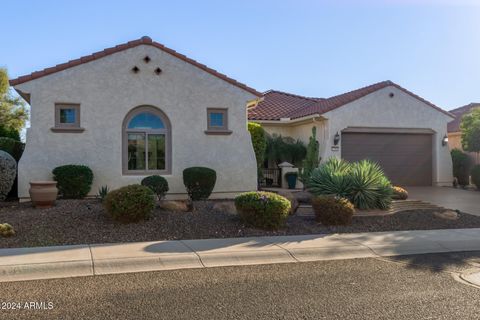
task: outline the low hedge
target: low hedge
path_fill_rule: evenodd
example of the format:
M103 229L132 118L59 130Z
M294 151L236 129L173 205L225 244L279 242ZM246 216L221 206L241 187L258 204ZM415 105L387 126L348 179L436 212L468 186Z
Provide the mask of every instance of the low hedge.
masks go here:
M211 194L214 188L216 181L216 174L215 170L205 167L192 167L186 168L183 172L183 181L187 191L189 198L194 201L199 200L206 200Z
M354 206L348 199L340 197L334 196L327 196L317 196L312 199L312 206L315 214L316 220L326 226L333 225L347 225L351 224L353 215L355 211Z
M248 192L239 195L235 199L235 206L240 217L247 224L259 228L273 230L284 226L287 218L291 209L291 204L289 200L284 197L274 193L266 192Z
M90 191L93 180L93 173L91 169L87 166L83 165L63 165L55 168L52 172L54 180L57 181L57 186L60 195L64 198L78 199L86 196Z
M122 222L137 222L143 219L148 219L150 216L155 206L154 192L146 186L135 184L123 187L112 191L107 194L103 202L107 214L115 220Z
M145 186L151 189L157 196L159 200L160 200L165 197L166 194L169 190L168 182L167 181L164 177L157 175L151 175L153 176L148 176L144 178L141 182L141 185Z

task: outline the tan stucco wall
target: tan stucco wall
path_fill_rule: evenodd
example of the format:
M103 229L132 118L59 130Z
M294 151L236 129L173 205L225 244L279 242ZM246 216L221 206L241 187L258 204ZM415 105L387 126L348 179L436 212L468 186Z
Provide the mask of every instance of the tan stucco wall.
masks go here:
M438 111L428 105L395 87L391 86L377 91L370 94L341 107L326 113L323 116L328 119L328 126L329 136L323 159L333 156L340 157L341 153L341 140L337 151L332 151L333 137L337 131L340 133L345 129L349 127L378 127L401 128L431 129L434 131L433 138L433 185L451 185L452 179L452 170L451 159L448 146L441 146L441 140L447 132L447 123L453 119L449 116ZM395 94L391 99L390 93Z
M125 185L140 182L143 176L122 176L122 120L131 109L141 105L152 105L163 111L172 123L172 175L164 175L169 182L171 195L184 194L185 190L182 181L182 170L191 166L206 166L217 170L217 181L213 197L231 196L237 192L256 189L256 169L255 158L248 131L245 106L247 101L256 97L249 93L166 53L152 46L142 45L103 58L16 86L20 90L31 94L31 126L27 131L26 149L19 163L19 197L28 197L28 181L51 179L51 170L57 166L72 163L85 164L92 168L95 176L90 194L96 194L99 186L107 185L112 189ZM54 106L56 102L81 103L81 127L85 128L84 133L54 133L49 129L54 126ZM207 108L228 108L229 129L234 132L230 135L206 135L207 123ZM135 75L130 69L137 64L141 71ZM158 66L163 70L159 77L153 72ZM152 60L147 64L142 60L147 54Z

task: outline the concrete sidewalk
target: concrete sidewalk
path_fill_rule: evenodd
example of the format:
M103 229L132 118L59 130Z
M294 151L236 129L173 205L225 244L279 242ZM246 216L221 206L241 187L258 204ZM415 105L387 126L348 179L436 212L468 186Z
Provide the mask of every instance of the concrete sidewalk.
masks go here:
M5 249L0 249L0 282L112 274L118 273L195 268L280 263L292 263L310 261L362 258L429 253L480 250L480 228L476 229L453 229L447 230L409 231L315 235L215 239L165 241L107 244Z

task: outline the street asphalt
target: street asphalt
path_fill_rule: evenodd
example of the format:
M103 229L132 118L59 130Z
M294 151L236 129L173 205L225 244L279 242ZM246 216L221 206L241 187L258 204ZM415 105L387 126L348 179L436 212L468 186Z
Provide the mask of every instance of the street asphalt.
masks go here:
M469 252L404 256L391 258L375 258L304 263L180 270L74 278L2 283L0 291L0 319L224 319L450 319L480 319L480 289L455 280L453 274L480 267L480 252ZM4 310L13 306L21 306L21 310ZM25 309L26 305L34 309Z

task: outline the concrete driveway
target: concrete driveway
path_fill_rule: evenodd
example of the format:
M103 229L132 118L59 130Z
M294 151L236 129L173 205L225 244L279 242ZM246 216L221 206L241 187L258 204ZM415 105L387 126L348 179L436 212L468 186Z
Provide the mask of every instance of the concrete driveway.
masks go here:
M450 209L459 210L468 213L480 216L480 191L457 189L450 187L408 187L406 188L409 193L409 199L420 200L427 202Z

